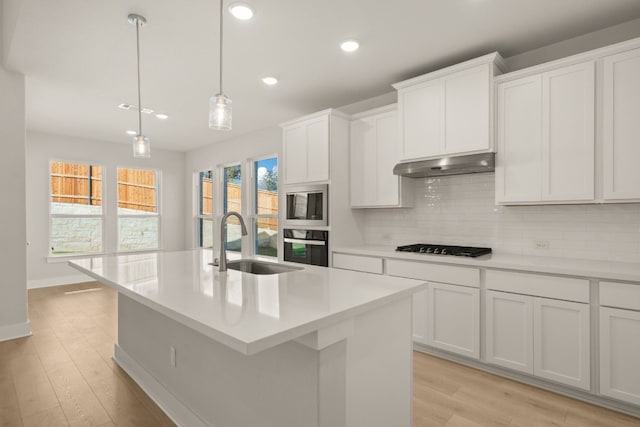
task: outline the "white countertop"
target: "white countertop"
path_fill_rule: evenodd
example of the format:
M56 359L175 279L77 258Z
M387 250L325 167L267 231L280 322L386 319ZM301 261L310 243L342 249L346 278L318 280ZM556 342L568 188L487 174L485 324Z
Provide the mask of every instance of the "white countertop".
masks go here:
M474 258L402 252L395 251L395 247L385 246L358 246L354 247L345 247L333 249L333 252L408 260L488 268L516 270L530 272L557 274L583 277L595 279L614 280L640 282L640 263L631 263L599 261L576 259L508 254L491 254Z
M131 298L244 354L253 354L408 296L425 288L426 284L420 281L330 268L300 265L302 270L272 275L255 275L231 270L221 274L216 267L209 265L213 257L211 249L186 251L110 256L69 261L70 265Z

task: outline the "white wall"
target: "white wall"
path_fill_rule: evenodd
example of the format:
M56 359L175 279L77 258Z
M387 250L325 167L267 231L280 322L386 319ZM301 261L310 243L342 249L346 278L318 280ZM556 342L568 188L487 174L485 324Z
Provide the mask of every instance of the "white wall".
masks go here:
M26 227L25 218L26 214L25 183L25 81L24 76L8 72L0 65L0 143L2 147L2 154L0 158L0 196L3 200L0 214L0 341L30 334L27 312L26 269Z
M510 70L513 71L558 59L587 51L628 40L633 38L640 37L640 18L626 22L549 45L545 46L504 59Z
M366 245L401 245L415 243L428 243L490 247L497 253L505 253L628 262L640 262L640 204L574 205L498 207L494 203L495 186L493 173L485 173L433 178L415 179L415 207L411 209L388 209L370 210L366 213L365 226ZM548 242L549 249L537 249L535 244L540 241Z
M198 244L195 231L196 221L195 223L196 201L194 197L194 175L197 171L214 169L218 166L245 160L259 158L271 155L278 155L280 171L282 166L282 135L280 127L276 126L232 139L200 148L186 153L184 189L185 199L185 220L184 224L185 248L195 248ZM214 221L214 248L218 248L217 242L219 238L218 222ZM219 183L219 176L215 175L214 192L218 193ZM247 205L249 194L244 193L242 203L244 210ZM243 181L248 183L248 171L245 167L243 171ZM220 203L219 194L214 194L214 201ZM278 172L281 178L282 173Z
M89 162L104 166L104 208L107 215L105 226L105 252L114 253L117 247L117 219L115 210L115 201L117 197L116 182L116 167L126 167L155 169L160 171L160 190L159 199L161 214L160 246L162 250L180 250L184 248L183 228L185 207L184 186L184 160L186 155L182 152L156 149L152 147L152 155L150 159L133 159L130 143L117 144L34 132L27 132L27 178L26 182L27 204L27 238L30 243L28 250L28 283L30 288L35 287L69 283L88 280L75 270L67 266L65 262L48 262L49 250L49 218L48 214L49 188L49 161L54 160Z

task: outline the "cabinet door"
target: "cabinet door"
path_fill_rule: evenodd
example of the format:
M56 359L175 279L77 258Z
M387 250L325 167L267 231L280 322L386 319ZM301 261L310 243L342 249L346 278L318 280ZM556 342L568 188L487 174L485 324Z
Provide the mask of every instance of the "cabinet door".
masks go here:
M486 327L485 331L486 337L486 354L487 362L527 373L533 375L533 297L494 291L486 291Z
M640 406L640 312L603 307L600 307L600 394L628 402Z
M595 86L594 75L594 62L588 62L543 73L543 113L542 156L542 199L550 201L594 201L595 142L594 135L595 106L594 101Z
M498 86L498 110L497 129L498 147L496 171L496 202L525 202L541 200L541 159L542 137L542 76L536 75L503 83Z
M578 303L534 297L534 374L538 376L583 389L590 390L590 347L589 304Z
M400 204L399 194L400 177L393 174L393 168L399 160L399 154L398 125L397 112L394 111L380 116L376 120L376 139L377 153L376 182L377 186L376 191L376 205L381 206L396 206Z
M305 182L307 175L307 143L306 139L307 135L306 126L303 124L293 126L284 129L284 138L285 182L292 183Z
M603 145L604 165L604 199L609 200L640 199L640 169L638 165L640 154L640 48L604 58L604 96L603 117L604 139Z
M376 199L376 190L375 186L376 174L376 130L375 121L368 119L355 120L351 125L350 146L350 196L351 206L357 207L370 205Z
M412 298L413 318L413 341L423 344L427 344L427 307L428 291L425 290L414 294Z
M398 97L399 107L399 114L401 119L400 128L400 141L402 141L402 160L409 160L438 155L443 153L444 147L444 80L437 80L421 85L401 90Z
M317 181L325 181L329 179L329 116L323 116L319 118L310 120L306 125L307 131L307 174L306 181L310 182Z
M427 344L431 346L473 358L479 360L479 289L440 283L429 282L428 289L427 311L428 315L427 330Z
M454 74L445 79L445 141L444 154L455 154L490 149L490 140L489 126L490 120L490 92L491 88L490 71L490 64L484 64Z

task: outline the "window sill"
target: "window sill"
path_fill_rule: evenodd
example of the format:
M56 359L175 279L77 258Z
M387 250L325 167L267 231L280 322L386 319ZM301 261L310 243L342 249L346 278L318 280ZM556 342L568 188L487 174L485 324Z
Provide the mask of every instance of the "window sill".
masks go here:
M100 253L87 253L83 254L63 255L49 255L46 259L47 264L65 263L71 260L77 259L88 258L94 258L112 255L126 255L139 254L161 252L161 249L146 249L144 250L134 250L120 251L113 253L108 253L104 252Z
M87 253L83 254L63 255L49 255L46 259L47 264L60 263L65 263L69 261L69 260L85 258L92 258L99 257L107 255L107 254L103 252L101 253Z

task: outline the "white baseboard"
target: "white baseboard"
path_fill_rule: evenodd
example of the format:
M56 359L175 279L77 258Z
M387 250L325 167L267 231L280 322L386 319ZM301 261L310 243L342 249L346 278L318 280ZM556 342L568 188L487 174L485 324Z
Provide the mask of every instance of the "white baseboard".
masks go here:
M42 288L47 287L63 285L79 283L94 281L94 279L89 276L82 274L76 274L78 275L62 276L43 279L31 280L27 280L27 288L30 289Z
M31 335L30 323L28 321L21 323L4 326L0 326L0 342L18 338L26 337Z
M116 344L114 347L114 354L113 359L150 397L178 426L191 427L212 427L194 413L181 402L169 391L120 347Z

